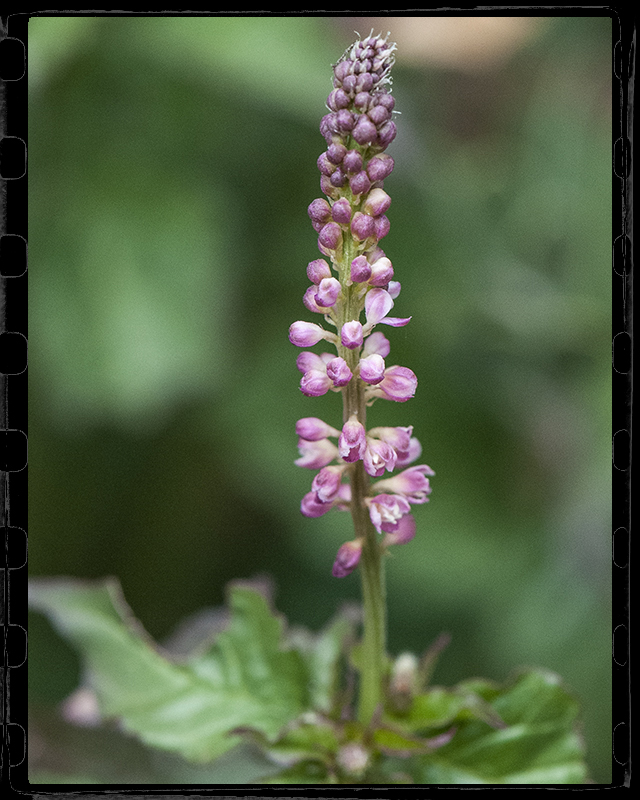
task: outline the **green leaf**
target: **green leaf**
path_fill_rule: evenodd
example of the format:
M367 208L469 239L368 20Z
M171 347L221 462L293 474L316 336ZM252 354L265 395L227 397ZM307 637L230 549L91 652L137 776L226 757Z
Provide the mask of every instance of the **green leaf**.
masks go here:
M301 653L307 665L310 682L309 686L313 708L324 713L330 713L339 687L341 657L345 651L347 642L354 637L354 614L348 609L344 609L318 634L314 636L304 629L296 629L289 637L289 643Z
M300 763L262 781L263 784L307 784L314 785L339 783L338 781L330 775L324 766L314 761Z
M431 784L583 784L587 778L582 741L574 729L578 711L578 703L562 686L558 677L550 672L534 671L521 674L515 681L496 694L490 703L493 709L508 726L497 731L478 719L460 723L456 734L450 742L433 753L415 760L420 766L415 776L418 783Z
M229 731L242 726L252 726L270 739L275 739L283 726L307 708L307 672L299 652L281 649L283 639L282 622L273 615L262 595L246 587L236 586L230 591L231 623L205 654L181 663L172 661L158 649L133 617L115 580L93 583L65 579L47 580L34 580L30 586L30 601L33 607L47 614L59 631L76 646L84 658L88 679L98 696L102 712L107 716L119 717L125 730L135 734L149 745L179 753L192 760L205 761L222 754L240 741L238 737L229 735Z

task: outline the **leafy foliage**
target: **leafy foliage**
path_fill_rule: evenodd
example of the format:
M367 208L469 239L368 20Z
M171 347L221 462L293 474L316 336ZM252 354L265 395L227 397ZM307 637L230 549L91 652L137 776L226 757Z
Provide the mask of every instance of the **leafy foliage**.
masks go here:
M579 707L553 673L525 671L503 688L481 679L461 683L451 689L422 687L401 712L390 701L367 727L351 719L340 667L354 639L353 619L343 612L317 636L303 630L288 631L261 593L247 584L234 584L229 591L229 624L203 647L179 660L158 648L134 618L115 579L95 583L66 579L39 579L30 584L31 607L45 613L62 635L71 641L83 657L88 685L96 692L102 715L119 719L122 729L148 745L200 763L210 763L243 741L262 750L275 767L264 769L263 782L271 784L409 783L428 784L550 784L583 783L586 779L581 740L574 729Z

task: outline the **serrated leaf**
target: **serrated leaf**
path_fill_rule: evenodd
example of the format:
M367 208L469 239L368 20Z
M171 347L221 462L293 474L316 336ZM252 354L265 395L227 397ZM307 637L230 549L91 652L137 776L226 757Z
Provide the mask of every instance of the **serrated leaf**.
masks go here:
M587 777L582 743L574 728L579 706L562 686L557 676L547 672L528 672L523 674L494 697L491 706L508 727L496 731L481 721L475 720L461 723L451 742L429 755L420 757L416 778L418 782L426 784L583 784Z
M239 737L227 735L229 731L240 726L252 726L269 738L275 738L282 727L301 713L307 707L307 672L299 652L282 649L282 622L273 616L264 599L256 591L236 586L230 593L231 623L204 655L183 663L171 661L154 647L153 642L134 619L115 580L93 583L61 579L32 581L30 588L31 605L48 615L61 634L73 642L84 658L90 683L97 693L103 714L119 717L124 729L139 736L147 744L180 753L187 758L199 761L211 760L240 742Z

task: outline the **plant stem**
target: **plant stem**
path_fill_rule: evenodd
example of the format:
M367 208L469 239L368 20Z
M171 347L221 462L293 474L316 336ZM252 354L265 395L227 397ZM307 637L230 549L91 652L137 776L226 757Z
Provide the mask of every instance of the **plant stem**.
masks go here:
M364 621L364 630L360 656L360 684L358 718L365 725L369 723L383 696L383 681L386 662L386 602L383 555L378 535L370 519L364 500L368 493L369 478L364 468L363 460L351 464L351 510L356 538L363 539L363 547L359 566L362 578ZM366 428L366 407L363 382L357 378L350 382L343 393L345 422L354 414ZM341 348L343 356L354 373L357 369L358 353ZM349 292L355 291L356 287L350 287Z
M376 532L368 517L368 512L362 503L361 484L367 480L363 465L361 461L356 463L352 481L352 515L357 536L364 536L365 540L359 565L362 579L364 618L364 630L360 656L360 687L358 713L358 719L365 725L369 723L378 705L382 702L383 683L386 655L386 603L382 552Z

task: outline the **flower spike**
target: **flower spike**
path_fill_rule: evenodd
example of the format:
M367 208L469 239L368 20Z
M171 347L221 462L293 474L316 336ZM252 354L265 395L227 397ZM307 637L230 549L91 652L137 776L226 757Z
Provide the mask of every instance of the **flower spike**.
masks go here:
M433 471L426 465L411 466L422 452L412 426L366 428L366 407L379 397L399 403L408 401L416 392L417 378L410 368L384 363L390 352L390 342L375 326L404 327L412 318L389 316L401 292L392 263L379 244L390 231L391 196L383 185L394 169L394 159L385 151L396 135L394 100L391 94L391 74L396 46L384 36L371 34L350 46L333 68L333 85L326 100L327 112L320 121L320 132L327 145L316 161L323 195L309 203L307 211L322 256L309 262L305 271L310 284L303 295L303 306L313 314L320 314L337 332L331 332L316 323L300 320L290 325L289 340L302 349L296 360L302 393L311 398L341 392L344 406L342 426L333 427L317 417L303 417L296 425L300 455L295 464L318 471L300 508L305 517L320 517L333 509L352 512L357 535L338 549L332 575L342 578L354 571L370 550L408 542L415 536L416 524L410 508L429 501ZM307 349L326 341L335 347L336 354Z

